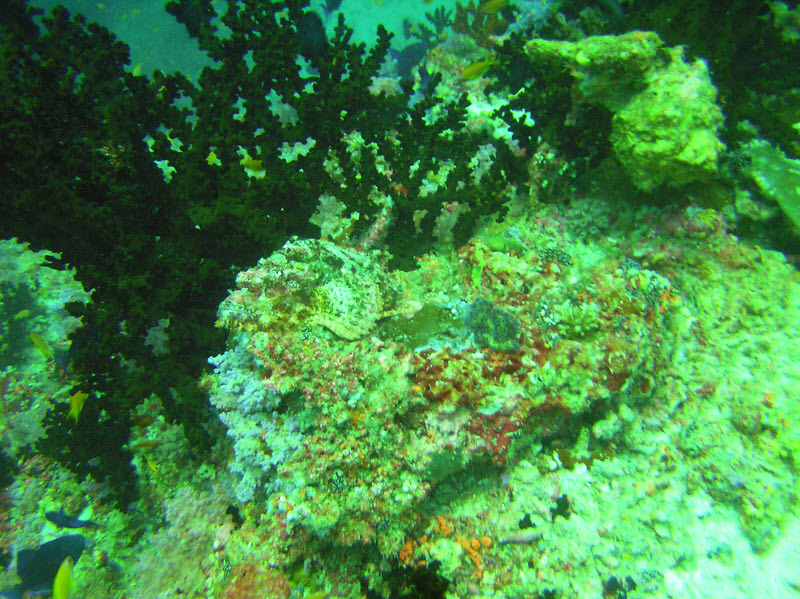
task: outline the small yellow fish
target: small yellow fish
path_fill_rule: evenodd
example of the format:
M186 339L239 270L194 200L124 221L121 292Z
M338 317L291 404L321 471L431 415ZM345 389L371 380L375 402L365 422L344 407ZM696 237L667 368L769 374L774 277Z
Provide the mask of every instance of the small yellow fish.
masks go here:
M68 599L71 591L73 580L72 572L74 563L72 556L67 556L60 565L53 583L52 599Z
M495 14L503 8L509 4L509 0L488 0L480 6L478 10L483 13L490 14Z
M88 398L88 394L82 391L79 391L70 396L69 400L70 408L67 418L72 418L77 424L79 415L81 412L86 399Z
M475 79L480 77L492 66L498 63L497 59L488 58L470 64L463 68L461 72L462 79L467 80Z
M44 357L48 360L53 359L53 354L50 348L47 343L42 336L36 333L30 333L29 338L33 344L37 347Z
M146 454L144 455L145 461L148 467L153 473L157 473L158 468L155 462Z
M139 449L151 448L163 444L163 441L157 440L146 439L135 443L124 445L123 448L131 451L135 451Z
M142 75L143 66L143 62L139 61L134 66L132 70L132 75L136 77L138 77Z

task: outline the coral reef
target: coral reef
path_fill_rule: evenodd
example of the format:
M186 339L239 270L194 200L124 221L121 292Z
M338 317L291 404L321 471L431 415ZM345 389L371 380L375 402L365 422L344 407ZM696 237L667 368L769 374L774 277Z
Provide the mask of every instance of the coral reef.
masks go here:
M793 564L800 536L797 502L800 280L791 259L769 249L775 223L790 240L797 225L797 93L759 94L791 83L795 12L782 2L742 3L709 21L709 2L563 3L494 0L458 5L454 18L441 6L415 31L414 65L403 69L384 58L393 34L378 26L374 45L355 44L337 3L324 39L321 18L302 0L280 2L183 0L168 5L213 62L194 80L128 65L128 49L104 29L58 8L43 16L20 0L8 1L0 28L0 109L4 212L0 229L27 242L0 241L0 590L20 584L18 555L78 527L87 549L72 571L75 596L309 599L364 597L705 597L712 586L725 597L768 596L785 597L800 587ZM712 76L737 116L768 106L765 116L724 129ZM585 36L633 28L650 6L673 20L621 35ZM675 31L688 22L722 34L689 43ZM721 141L750 139L719 169ZM752 60L765 75L732 84ZM724 56L717 51L739 38L750 41Z
M413 103L409 87L395 83L392 94L370 91L388 50L391 34L379 26L372 48L351 41L352 30L338 20L330 40L309 61L311 69L299 69L297 58L304 42L298 27L312 13L298 0L267 5L251 0L216 14L206 3L193 14L192 28L200 46L213 61L194 82L181 74L133 72L127 47L105 29L59 8L44 16L20 0L11 1L3 24L2 111L7 133L2 149L7 183L0 237L13 236L60 254L62 263L72 263L95 301L78 311L87 327L73 332L72 366L95 397L94 408L83 411L80 436L69 435L51 418L39 449L61 459L78 474L114 479L122 506L135 499L135 486L121 444L129 437L129 412L154 391L163 399L171 418L182 422L198 451L208 452L213 441L206 427L205 401L195 383L209 354L221 351L225 340L213 327L215 310L231 285L233 273L278 248L292 235L314 236L316 228L309 221L323 196L329 209L344 204L345 229L373 244L381 234L397 260L410 261L433 242L429 235L439 221L441 237L465 241L475 220L501 208L514 184L524 188L527 174L507 143L498 144L497 159L472 163L480 148L495 140L486 130L465 128L467 101L459 90L437 85L437 75ZM168 318L168 344L151 345L153 326ZM458 205L459 219L438 217ZM95 425L101 412L110 419L102 428ZM59 143L49 143L56 130Z
M204 592L207 586L207 573L214 561L214 555L210 550L221 526L225 521L225 497L220 488L199 492L186 485L175 490L174 495L163 503L165 508L164 517L165 525L161 530L150 533L146 545L140 548L137 562L130 570L130 576L137 582L131 595L132 599L146 599L179 589L183 592Z

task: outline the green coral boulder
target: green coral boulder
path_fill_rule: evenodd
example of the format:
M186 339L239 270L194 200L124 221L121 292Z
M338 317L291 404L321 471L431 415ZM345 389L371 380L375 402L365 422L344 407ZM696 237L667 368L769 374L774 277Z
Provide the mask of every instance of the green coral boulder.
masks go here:
M691 63L685 62L682 47L668 49L654 32L633 31L619 36L591 36L577 42L553 42L533 39L527 43L526 50L530 58L536 61L545 60L566 63L575 77L574 97L578 103L600 103L614 113L610 140L615 154L633 183L642 190L650 191L661 185L678 187L691 182L704 180L717 172L719 155L726 148L717 135L723 123L723 115L716 101L716 91L705 63L698 59Z
M677 186L694 181L707 179L717 172L719 154L726 148L717 136L723 122L722 112L716 104L716 90L711 82L707 66L699 59L690 64L683 61L682 48L668 50L669 61L665 66L651 70L646 76L647 87L632 98L613 116L611 142L616 155L637 187L649 191L660 185Z

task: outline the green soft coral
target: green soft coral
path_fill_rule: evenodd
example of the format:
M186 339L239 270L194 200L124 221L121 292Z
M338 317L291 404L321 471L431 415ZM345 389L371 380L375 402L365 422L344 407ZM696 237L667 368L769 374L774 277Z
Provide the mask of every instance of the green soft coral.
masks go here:
M800 161L790 159L780 150L772 146L764 140L754 140L743 147L742 154L747 160L748 164L742 171L756 186L761 196L778 204L785 215L789 219L796 229L800 230Z

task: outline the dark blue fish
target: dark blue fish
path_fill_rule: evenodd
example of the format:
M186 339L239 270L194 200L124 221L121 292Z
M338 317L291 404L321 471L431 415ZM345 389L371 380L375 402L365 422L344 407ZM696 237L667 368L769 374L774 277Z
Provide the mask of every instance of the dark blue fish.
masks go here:
M203 24L208 22L216 14L209 0L176 0L168 3L165 8L169 13L176 17L179 22L184 24L190 37L198 38Z
M342 2L342 0L327 0L323 8L326 20L332 12L338 9Z
M300 54L310 60L323 54L328 48L328 40L324 25L319 15L312 11L305 11L300 19L296 24L297 32L300 42Z
M609 24L614 28L621 27L625 21L625 15L620 4L617 0L597 0L596 4L598 4L609 20Z
M62 563L70 555L76 564L85 546L85 537L77 534L60 537L41 545L37 548L19 551L17 555L17 573L22 582L17 588L0 591L0 599L19 599L25 597L49 594L52 590L53 582Z
M98 528L101 526L90 520L83 520L67 515L62 507L59 512L50 511L45 513L46 518L60 528L80 528L85 527L94 528Z
M390 50L390 55L394 63L396 74L401 79L405 79L409 78L414 67L420 63L427 54L428 50L428 43L420 41L408 45L400 51Z

